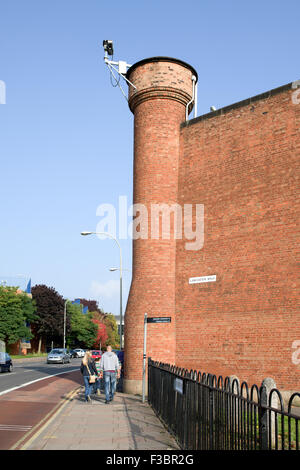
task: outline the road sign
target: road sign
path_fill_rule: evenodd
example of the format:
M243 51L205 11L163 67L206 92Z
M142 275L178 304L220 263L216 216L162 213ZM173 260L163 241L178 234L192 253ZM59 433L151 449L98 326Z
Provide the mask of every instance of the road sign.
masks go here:
M151 317L147 318L147 323L170 323L171 321L171 317Z
M174 390L181 394L185 393L184 392L184 383L183 379L177 378L175 378L174 383Z
M208 275L210 276L205 276L195 277L189 278L189 284L202 283L212 282L216 282L216 275Z

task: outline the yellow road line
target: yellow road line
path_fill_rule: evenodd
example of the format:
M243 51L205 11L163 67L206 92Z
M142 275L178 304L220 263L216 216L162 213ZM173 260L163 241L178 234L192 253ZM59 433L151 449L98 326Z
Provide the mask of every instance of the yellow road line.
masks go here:
M24 441L34 432L33 436L18 450L26 450L29 446L42 432L57 416L62 410L69 402L78 391L82 387L78 387L74 390L73 390L62 400L38 423L8 450L16 450L22 443ZM38 429L36 433L35 429Z

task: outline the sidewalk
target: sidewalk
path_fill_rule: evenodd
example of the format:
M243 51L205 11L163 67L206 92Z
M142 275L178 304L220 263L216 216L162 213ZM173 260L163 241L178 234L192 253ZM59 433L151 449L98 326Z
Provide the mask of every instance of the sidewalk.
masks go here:
M117 392L112 403L105 405L105 397L102 391L101 396L92 395L92 403L85 403L84 398L84 387L79 387L73 394L70 399L64 402L58 411L21 449L26 450L178 450L179 448L174 440L161 423L146 401L143 405L141 397Z

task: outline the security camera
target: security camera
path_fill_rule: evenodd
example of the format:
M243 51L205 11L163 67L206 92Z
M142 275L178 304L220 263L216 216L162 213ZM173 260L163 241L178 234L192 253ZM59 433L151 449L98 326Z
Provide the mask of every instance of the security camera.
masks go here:
M216 107L215 106L211 106L210 109L211 113L212 112L216 111Z
M113 56L113 41L111 40L103 40L103 45L104 51L108 54L106 55Z

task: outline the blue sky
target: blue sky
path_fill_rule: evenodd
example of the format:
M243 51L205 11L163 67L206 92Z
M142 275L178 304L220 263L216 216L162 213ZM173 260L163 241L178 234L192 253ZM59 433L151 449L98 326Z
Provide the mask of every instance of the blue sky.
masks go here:
M218 108L299 79L299 32L300 4L298 0L245 2L239 1L166 0L113 2L66 0L11 0L0 5L0 79L6 83L6 104L0 104L0 224L0 277L21 275L32 278L32 284L44 283L57 289L66 298L84 297L99 300L100 307L115 314L119 314L119 272L109 272L110 266L119 266L119 250L113 240L79 236L82 230L95 231L100 218L96 215L97 207L104 203L113 204L118 211L118 196L127 196L129 206L132 202L133 134L133 117L121 92L111 86L108 71L103 62L102 39L114 40L115 58L132 64L144 58L158 55L175 57L191 64L198 71L198 115L207 113L212 104ZM131 241L120 239L124 268L131 269ZM124 310L130 285L131 273L124 271Z

